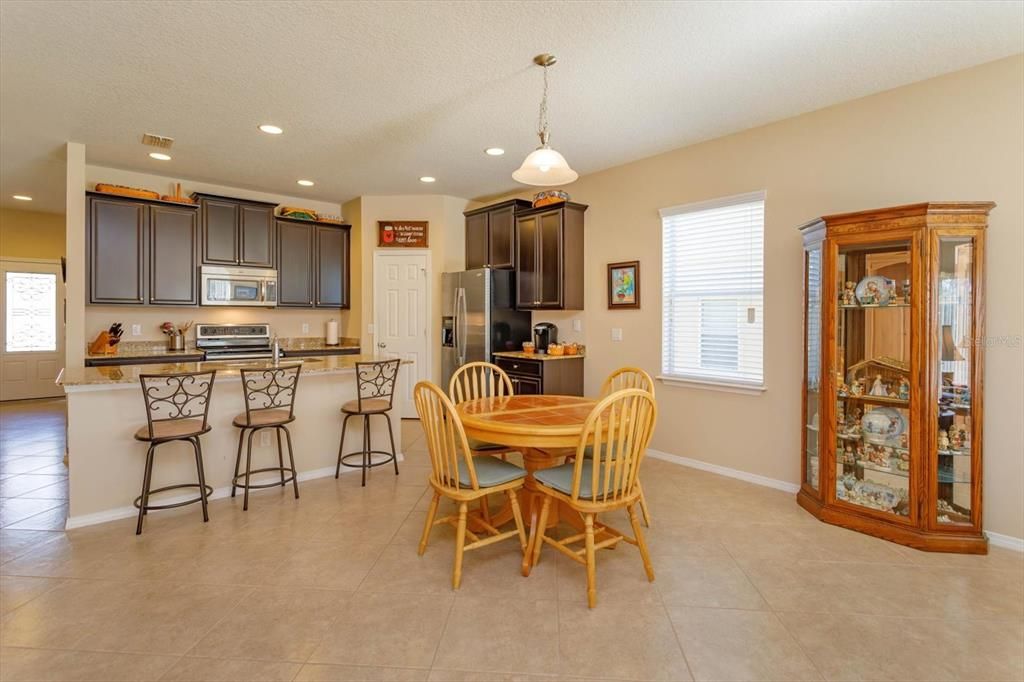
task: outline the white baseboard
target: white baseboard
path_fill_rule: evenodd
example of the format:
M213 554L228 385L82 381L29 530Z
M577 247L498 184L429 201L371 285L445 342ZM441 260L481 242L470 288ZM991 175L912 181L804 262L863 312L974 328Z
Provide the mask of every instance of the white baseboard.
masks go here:
M648 456L680 465L713 473L794 494L799 491L800 486L796 484L718 465L649 448L647 452Z
M69 530L137 516L139 510L133 506L125 506L94 513L70 517L66 520L65 529ZM300 482L334 475L335 466L321 468L297 473ZM210 501L231 496L231 486L217 488L207 497ZM160 499L160 504L171 504L184 501L195 496L194 492ZM361 470L357 468L342 467L341 475L353 474ZM403 453L398 453L397 458L399 462L404 461Z
M653 458L729 477L795 494L799 492L800 486L795 484L713 464L690 458L680 456L649 448L647 454ZM1019 552L1024 553L1024 539L989 531L984 531L991 545Z
M1019 538L989 531L985 531L985 534L988 538L990 544L999 547L1022 553L1024 553L1024 538Z

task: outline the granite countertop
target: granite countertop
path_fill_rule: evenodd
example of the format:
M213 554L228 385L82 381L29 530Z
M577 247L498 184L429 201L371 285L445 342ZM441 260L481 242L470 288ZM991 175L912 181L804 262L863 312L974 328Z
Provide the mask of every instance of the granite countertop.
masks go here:
M192 345L187 346L185 350L168 350L166 343L158 342L122 342L117 347L117 352L112 354L87 354L85 359L106 359L129 358L176 357L202 356L203 352Z
M118 352L113 354L87 354L84 359L114 362L136 359L163 359L202 360L203 351L195 347L194 342L189 342L185 350L168 350L166 342L156 341L122 341L118 346ZM290 353L294 356L315 355L320 351L325 355L340 353L349 353L360 350L360 340L356 338L339 338L339 344L332 346L326 344L324 337L279 338L280 347L285 354Z
M573 355L553 355L533 353L529 354L522 351L501 351L493 353L493 356L527 360L538 360L542 361L555 360L562 360L583 359L584 355L579 354Z
M279 343L282 350L286 352L291 351L314 351L318 350L331 351L360 349L360 340L357 338L352 338L340 337L337 345L327 345L325 337L298 337L294 338L280 338Z
M139 385L139 375L144 374L168 374L216 370L218 379L239 377L241 369L268 369L274 367L274 361L262 360L192 362L171 362L159 364L65 368L58 377L57 383L65 387L72 387L129 384ZM354 372L356 362L372 362L374 358L358 355L333 355L323 357L294 360L280 360L278 367L301 363L303 375Z

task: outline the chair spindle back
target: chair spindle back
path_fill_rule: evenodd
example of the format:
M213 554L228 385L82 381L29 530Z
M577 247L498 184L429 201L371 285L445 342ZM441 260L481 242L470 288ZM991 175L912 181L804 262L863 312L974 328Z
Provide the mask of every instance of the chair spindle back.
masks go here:
M252 423L253 413L273 409L288 409L289 418L293 417L294 404L301 367L300 363L278 367L254 370L242 369L240 372L246 407L246 418L248 423Z
M459 481L459 467L460 461L468 471L472 490L479 490L472 454L460 419L452 402L436 384L428 381L421 381L414 387L414 398L418 415L425 434L431 463L433 480L435 484L445 489L455 492L464 487Z
M216 370L203 372L182 373L166 375L143 374L139 376L147 414L147 420L150 439L154 438L154 423L159 422L202 418L202 430L207 429L210 401Z
M488 397L503 397L513 395L513 388L510 378L499 366L491 363L478 361L465 364L458 368L449 381L448 394L451 400L456 404L469 400Z
M653 378L645 370L635 367L627 366L617 369L606 378L601 387L600 396L604 397L617 391L634 388L646 391L653 395L655 391Z
M572 488L572 499L581 499L579 494L586 461L584 454L589 443L593 445L593 459L590 473L591 495L582 499L594 502L613 502L637 494L638 473L652 435L657 416L657 407L652 393L636 388L630 388L615 392L602 399L593 409L585 422L576 454Z

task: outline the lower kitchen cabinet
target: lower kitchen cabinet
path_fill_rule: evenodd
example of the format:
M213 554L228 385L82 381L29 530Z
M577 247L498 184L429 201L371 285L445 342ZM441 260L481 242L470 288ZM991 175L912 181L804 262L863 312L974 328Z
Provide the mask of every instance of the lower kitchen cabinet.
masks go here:
M513 385L513 390L516 395L531 395L538 394L583 396L583 356L566 356L556 359L525 359L518 355L504 356L496 354L493 362L507 373Z
M346 309L350 307L350 226L318 223L307 221L278 218L277 226L278 307L309 307Z

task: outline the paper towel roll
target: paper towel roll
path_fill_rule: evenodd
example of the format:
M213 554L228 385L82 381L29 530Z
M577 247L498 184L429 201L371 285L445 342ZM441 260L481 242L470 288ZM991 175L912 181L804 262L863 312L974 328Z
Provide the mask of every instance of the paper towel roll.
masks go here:
M331 319L326 322L326 345L339 345L338 326L338 321Z

